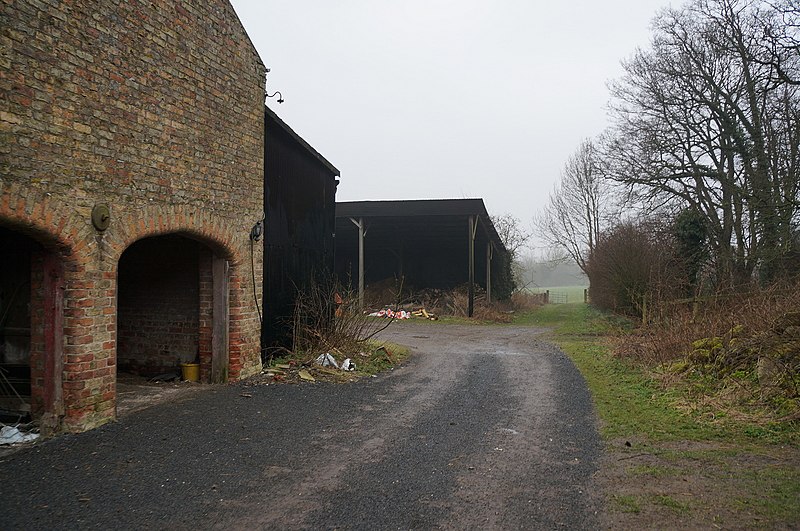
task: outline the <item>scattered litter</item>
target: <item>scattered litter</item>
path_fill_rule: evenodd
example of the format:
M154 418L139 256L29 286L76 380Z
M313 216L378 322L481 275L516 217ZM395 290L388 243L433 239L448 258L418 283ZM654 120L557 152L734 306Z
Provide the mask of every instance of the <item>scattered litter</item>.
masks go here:
M251 398L252 398L253 395L248 393L242 393L241 392L240 397Z
M316 381L314 377L305 369L300 369L302 370L298 371L298 376L303 380L309 381L313 382Z
M3 426L0 430L0 445L8 445L29 442L36 440L41 435L33 433L22 433L17 427L11 426Z
M371 317L378 317L394 319L411 319L411 312L404 310L400 310L396 311L387 308L379 311L368 314Z
M316 358L315 363L324 367L327 366L333 366L339 369L339 365L330 353L322 354Z
M349 358L345 359L341 366L341 370L346 371L354 371L356 370L356 366L354 362Z
M276 364L275 367L279 369L289 369L291 368L291 364Z
M412 315L416 317L422 317L429 320L438 320L438 318L435 314L427 312L425 308L421 308L421 309L411 312Z

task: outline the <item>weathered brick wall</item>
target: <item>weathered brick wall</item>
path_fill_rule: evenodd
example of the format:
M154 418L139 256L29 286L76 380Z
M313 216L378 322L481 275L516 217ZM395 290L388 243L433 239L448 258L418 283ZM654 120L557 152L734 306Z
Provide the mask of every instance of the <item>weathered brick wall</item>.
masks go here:
M262 213L264 68L227 0L84 1L26 0L0 3L0 36L3 42L0 72L0 224L36 238L60 256L64 266L64 427L83 430L113 417L115 392L117 263L121 253L132 243L144 237L179 232L200 241L212 251L231 260L230 376L236 378L255 372L259 365L259 324L252 293L248 231ZM105 232L97 232L90 223L91 208L100 202L111 206L111 224ZM256 272L261 268L260 246L256 246ZM255 292L261 293L259 273Z

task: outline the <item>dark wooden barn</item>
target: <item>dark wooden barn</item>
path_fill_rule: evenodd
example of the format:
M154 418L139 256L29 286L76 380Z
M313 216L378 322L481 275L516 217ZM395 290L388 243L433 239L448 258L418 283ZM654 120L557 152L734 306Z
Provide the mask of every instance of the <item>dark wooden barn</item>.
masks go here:
M268 354L276 347L292 348L292 318L298 290L306 289L312 282L319 283L332 278L334 254L335 194L340 172L296 133L270 109L265 110L265 175L264 202L265 208L264 243L264 311L262 327L262 353Z
M485 288L488 298L503 298L509 294L505 288L510 272L508 254L493 225L482 199L447 199L442 200L375 201L338 202L336 206L336 273L341 282L350 282L353 288L358 289L362 302L364 286L390 278L402 278L406 286L413 289L432 288L447 289L467 284L470 292L469 310L471 315L475 285Z

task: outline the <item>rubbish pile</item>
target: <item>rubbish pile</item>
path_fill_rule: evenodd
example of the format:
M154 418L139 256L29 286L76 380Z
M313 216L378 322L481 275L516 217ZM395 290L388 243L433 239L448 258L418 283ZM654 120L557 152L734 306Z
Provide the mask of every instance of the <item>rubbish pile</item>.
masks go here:
M400 320L410 319L413 317L418 317L436 321L438 318L435 314L428 312L423 308L414 311L410 311L402 309L396 311L389 308L384 308L384 309L374 312L368 314L368 316Z
M376 362L382 364L384 368L393 366L396 362L390 351L384 346L380 346L369 352L359 352L349 357L337 349L326 352L304 361L291 358L287 363L276 363L264 369L251 383L256 384L313 382L319 381L347 382L375 371ZM366 371L359 372L359 366L366 367Z
M411 319L411 313L407 311L403 310L394 311L393 309L386 308L379 311L368 314L371 317L379 317L393 319Z

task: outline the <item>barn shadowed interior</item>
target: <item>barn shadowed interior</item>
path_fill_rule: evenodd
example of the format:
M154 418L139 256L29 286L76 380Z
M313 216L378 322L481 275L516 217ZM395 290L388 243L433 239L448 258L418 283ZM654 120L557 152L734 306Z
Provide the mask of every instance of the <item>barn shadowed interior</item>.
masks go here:
M201 257L204 263L210 261L210 251L201 244L184 236L169 235L143 239L131 245L120 258L118 276L118 334L117 363L118 371L148 376L177 371L178 364L194 362L200 359L201 317L207 317L209 310L201 306L201 282L211 282L208 278L201 279ZM203 291L211 291L209 286Z

